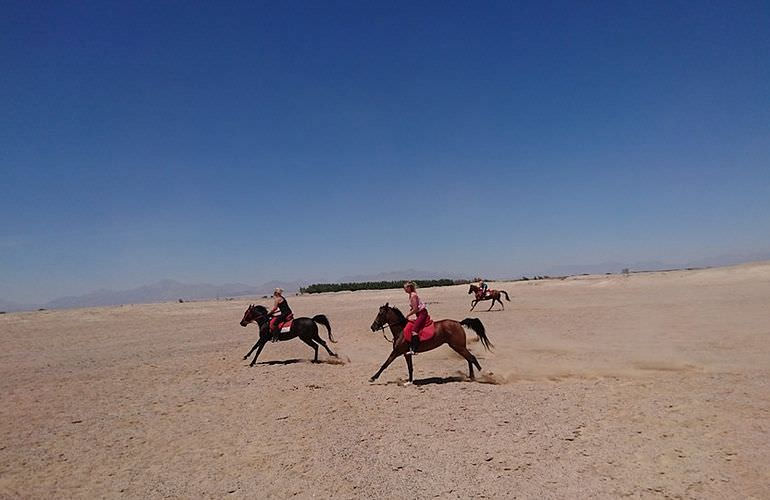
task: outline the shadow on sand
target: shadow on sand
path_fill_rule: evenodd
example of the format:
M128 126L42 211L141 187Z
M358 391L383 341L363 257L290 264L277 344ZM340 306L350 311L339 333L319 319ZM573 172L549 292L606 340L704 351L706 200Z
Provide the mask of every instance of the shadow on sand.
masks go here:
M412 384L416 386L438 385L450 383L475 383L497 385L504 383L504 380L492 373L477 374L475 379L470 379L466 374L443 377L431 377L420 379L415 379ZM403 385L406 381L400 378L376 385Z
M329 358L327 359L321 359L316 363L314 363L312 359L295 359L277 360L257 362L254 366L261 365L266 365L270 366L279 365L288 365L300 363L315 364L344 365L345 361L338 358Z

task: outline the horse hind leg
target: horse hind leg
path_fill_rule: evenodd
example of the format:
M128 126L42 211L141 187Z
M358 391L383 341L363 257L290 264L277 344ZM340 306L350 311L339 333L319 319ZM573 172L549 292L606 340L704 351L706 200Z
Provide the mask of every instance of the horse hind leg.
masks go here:
M479 371L481 371L481 367L476 358L464 345L459 345L457 346L450 344L450 347L467 360L469 368L469 376L472 381L475 377L474 372L474 364Z
M312 338L313 341L319 344L326 350L329 355L335 358L339 356L329 348L327 344L320 336L317 331L316 332Z
M313 341L313 339L300 336L300 339L305 343L314 349L314 357L313 361L314 363L318 363L319 362L318 357L318 344Z

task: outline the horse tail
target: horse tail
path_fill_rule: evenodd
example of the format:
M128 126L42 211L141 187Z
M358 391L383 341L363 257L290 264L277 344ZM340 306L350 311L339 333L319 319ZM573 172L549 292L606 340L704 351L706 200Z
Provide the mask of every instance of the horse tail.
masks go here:
M486 335L485 328L482 323L478 318L466 318L459 322L463 326L472 329L477 335L483 346L488 350L493 346Z
M318 314L312 318L313 321L326 327L328 334L329 339L332 343L336 343L332 336L331 327L329 322L326 316L322 314Z
M500 293L505 295L506 300L510 302L510 299L506 291L502 290L500 290Z

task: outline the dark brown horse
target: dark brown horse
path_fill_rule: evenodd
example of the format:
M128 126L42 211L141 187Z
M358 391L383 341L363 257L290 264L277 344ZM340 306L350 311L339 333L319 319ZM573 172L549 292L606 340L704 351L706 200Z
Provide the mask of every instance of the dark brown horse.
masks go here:
M455 351L468 361L470 379L474 379L474 364L480 372L481 368L475 356L469 352L466 346L466 335L463 327L468 327L476 333L485 349L489 349L492 345L486 335L484 326L478 318L467 318L459 322L447 319L434 322L435 333L430 339L419 342L417 352L429 351L446 343ZM375 381L380 375L396 358L405 354L409 349L409 343L404 339L403 330L407 323L406 319L399 309L386 304L381 307L371 327L373 332L390 326L393 337L393 348L388 358L377 372L370 378L370 382ZM413 367L412 356L405 356L408 370L409 383L413 383Z
M510 299L506 291L489 289L486 295L483 295L479 287L475 284L471 284L469 289L468 294L475 293L475 298L472 302L470 312L474 309L478 302L492 299L492 303L487 311L490 311L494 305L496 301L500 303L504 311L504 305L501 299L501 294L505 295L506 300L510 302Z
M325 341L322 340L318 333L317 323L326 327L330 341L334 343L329 322L325 315L319 314L312 318L302 317L293 320L290 331L278 334L278 341L285 341L298 337L305 343L314 349L315 354L313 362L318 362L318 350L319 345L325 348L329 355L337 357L335 353L330 350ZM259 327L259 340L243 358L245 361L253 351L258 350L249 366L253 366L266 343L271 339L269 324L270 317L267 310L264 306L251 304L246 310L240 324L244 328L250 323L256 321Z

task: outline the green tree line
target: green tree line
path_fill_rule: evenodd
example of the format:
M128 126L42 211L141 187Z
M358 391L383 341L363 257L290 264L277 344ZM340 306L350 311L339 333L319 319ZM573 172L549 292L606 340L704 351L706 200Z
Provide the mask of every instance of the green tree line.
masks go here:
M393 289L401 288L405 281L401 280L399 281L379 281L365 282L343 283L328 283L312 284L306 287L300 288L300 293L316 293L345 291L368 290ZM424 288L440 286L447 286L457 284L466 284L470 282L466 280L438 279L432 280L413 280L418 288Z

